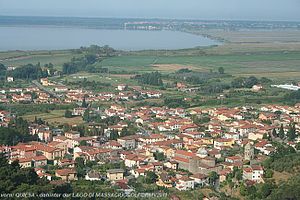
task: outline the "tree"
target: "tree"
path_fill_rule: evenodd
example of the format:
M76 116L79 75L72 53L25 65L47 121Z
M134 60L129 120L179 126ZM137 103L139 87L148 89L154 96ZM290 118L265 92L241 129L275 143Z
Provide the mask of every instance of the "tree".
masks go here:
M82 177L81 178L85 176L85 168L84 170L85 166L85 162L83 158L82 157L78 157L75 159L76 163L76 169L78 177Z
M231 83L231 86L234 88L242 88L244 85L244 78L240 77L237 77L239 78L235 78Z
M263 139L269 140L269 135L266 133L263 134Z
M64 115L66 119L67 118L72 118L73 116L71 111L70 110L66 110Z
M0 146L1 144L6 145L14 145L20 142L26 142L30 141L37 140L37 136L35 135L31 135L28 133L24 133L24 134L19 132L15 129L12 128L0 127Z
M224 74L225 72L225 71L223 67L219 67L218 70L218 71L220 74Z
M51 192L51 185L49 188L48 183L48 181L44 179L40 179L36 173L33 168L21 168L19 165L18 161L15 161L10 164L9 165L7 159L4 154L0 154L0 178L1 182L0 185L0 189L1 193L6 193L29 192L34 192L36 193L41 192L48 193L46 192Z
M274 137L278 137L275 127L272 132L272 136Z
M251 76L245 80L245 86L246 88L250 88L254 86L252 85L256 85L258 83L258 79L256 77L252 76Z
M300 150L300 142L298 142L295 147L297 150Z
M240 181L241 179L242 181L243 173L242 175L242 170L239 169L239 171L238 169L235 175L236 179Z
M264 174L266 178L272 178L273 176L273 171L270 169L266 169L265 172L265 174Z
M113 129L110 133L110 139L113 140L117 140L115 139L119 138L119 136L118 131L114 130Z
M84 112L83 116L83 120L87 122L90 122L91 118L90 120L90 113L89 109L86 109Z
M291 141L292 141L297 137L296 132L295 124L290 124L289 129L287 133L288 140Z
M213 171L209 173L209 181L211 185L215 185L216 181L219 177L217 173L214 171Z
M86 103L86 98L84 96L82 103L82 105L80 105L84 108L87 108L88 106L87 101Z
M284 127L283 129L283 125L282 123L278 134L281 139L283 139L285 136Z
M243 196L247 196L248 194L248 192L246 186L242 183L240 186L240 194Z
M159 161L161 161L165 160L165 157L163 153L156 151L154 154L154 158Z
M158 179L158 176L154 173L156 172L149 171L145 173L147 174L146 175L145 182L149 184L155 183Z
M88 144L86 140L82 140L81 142L80 140L79 146L87 146Z
M161 73L157 72L152 72L150 73L146 73L141 75L137 75L136 74L135 79L137 79L140 83L145 84L157 86L163 86L162 76Z

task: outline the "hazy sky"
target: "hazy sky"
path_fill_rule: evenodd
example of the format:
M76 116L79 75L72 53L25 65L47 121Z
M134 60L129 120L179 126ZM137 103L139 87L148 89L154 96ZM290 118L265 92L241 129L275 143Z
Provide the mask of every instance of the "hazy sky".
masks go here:
M0 0L0 15L43 16L69 16L92 17L117 17L162 18L186 18L209 19L229 19L268 20L289 20L300 21L300 0Z

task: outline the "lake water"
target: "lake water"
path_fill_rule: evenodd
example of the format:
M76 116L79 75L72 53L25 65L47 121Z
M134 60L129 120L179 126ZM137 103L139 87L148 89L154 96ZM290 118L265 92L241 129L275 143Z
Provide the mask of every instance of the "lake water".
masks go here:
M41 26L29 27L22 27L18 26L14 27L2 27L0 29L0 51L15 50L40 50L71 49L78 48L82 46L88 46L93 44L101 46L108 45L116 49L123 50L166 49L176 49L191 48L199 46L219 45L219 42L204 37L181 32L169 31L158 31L114 30L90 29L85 28L45 27Z

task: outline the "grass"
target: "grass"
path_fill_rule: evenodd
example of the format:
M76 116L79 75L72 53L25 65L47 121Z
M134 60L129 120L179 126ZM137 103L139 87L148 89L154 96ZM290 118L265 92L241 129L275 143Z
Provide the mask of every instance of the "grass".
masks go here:
M71 125L80 124L84 123L81 117L65 118L64 116L65 110L53 110L48 113L34 114L30 114L22 116L25 119L30 121L34 121L35 117L40 118L51 124L64 124L66 123Z
M295 79L300 73L300 52L293 52L289 53L279 52L271 52L273 53L234 55L216 55L194 56L170 56L166 57L144 56L138 56L132 55L115 57L106 59L98 65L106 67L113 71L128 71L132 72L139 71L139 72L158 71L165 73L173 72L177 70L182 66L182 68L191 68L196 71L208 71L211 69L215 71L220 67L224 67L226 72L227 73L239 76L250 75L270 77L267 74L271 74L270 78L278 78L289 79L291 74ZM161 67L155 67L154 65L157 65Z
M13 52L0 52L0 62L6 65L10 65L17 66L28 64L30 63L35 64L39 63L43 66L45 64L52 63L56 69L57 69L61 70L64 63L68 62L72 59L70 58L81 56L78 54L74 54L70 51L65 50L67 51L51 51L47 52L43 51L31 52L25 52L21 51Z

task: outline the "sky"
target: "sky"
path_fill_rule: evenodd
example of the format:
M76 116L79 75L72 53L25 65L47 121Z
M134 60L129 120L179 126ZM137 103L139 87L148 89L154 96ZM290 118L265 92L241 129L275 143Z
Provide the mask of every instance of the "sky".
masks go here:
M0 15L21 16L63 16L86 17L109 17L148 18L160 18L193 19L216 20L251 20L296 21L300 21L300 0L0 0Z

